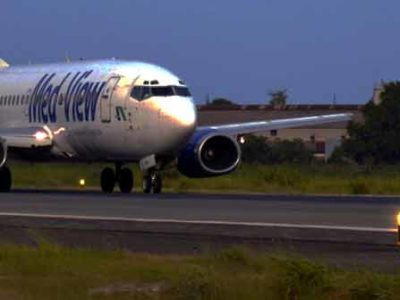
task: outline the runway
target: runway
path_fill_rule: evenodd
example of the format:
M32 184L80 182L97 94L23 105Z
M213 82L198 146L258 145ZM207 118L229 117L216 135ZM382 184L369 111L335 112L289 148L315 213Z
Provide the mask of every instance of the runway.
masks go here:
M291 224L320 226L359 227L390 229L396 227L396 216L400 209L400 198L394 197L350 196L295 196L279 195L195 194L173 194L147 195L136 193L127 195L118 193L107 195L97 192L73 191L44 191L18 190L9 194L0 194L0 213L18 213L96 217L175 220L200 221L221 221L234 222Z
M204 194L177 194L147 195L136 193L128 195L118 193L106 195L99 192L81 191L18 190L9 194L0 194L0 243L13 243L36 244L38 240L49 240L70 246L76 246L106 248L126 248L134 251L164 253L196 253L236 245L243 245L265 250L299 252L308 256L324 259L339 265L348 265L376 267L383 270L395 270L400 267L400 251L396 244L397 234L396 214L400 212L400 199L395 197L351 196L315 196Z

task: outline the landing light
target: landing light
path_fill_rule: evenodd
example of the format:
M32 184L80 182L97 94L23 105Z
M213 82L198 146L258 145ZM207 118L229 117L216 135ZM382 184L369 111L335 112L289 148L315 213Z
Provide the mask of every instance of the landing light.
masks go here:
M245 145L246 140L244 136L240 136L239 139L239 143L243 145L244 143Z
M47 133L43 132L44 131L39 131L35 133L34 136L37 141L41 141L45 140L48 136Z

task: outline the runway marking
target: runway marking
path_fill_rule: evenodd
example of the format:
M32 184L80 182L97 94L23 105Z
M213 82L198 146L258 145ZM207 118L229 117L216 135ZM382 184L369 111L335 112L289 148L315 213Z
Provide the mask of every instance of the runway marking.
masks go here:
M35 214L27 213L0 213L0 217L4 216L11 217L21 217L44 218L57 218L61 219L84 220L114 221L122 221L156 223L170 223L181 224L204 225L219 225L236 226L259 227L278 227L283 228L306 229L338 230L347 231L370 232L388 232L392 233L397 232L397 228L379 228L371 227L347 226L325 225L296 224L282 223L247 222L222 221L220 220L188 220L168 219L136 218L114 217L87 216L65 215Z

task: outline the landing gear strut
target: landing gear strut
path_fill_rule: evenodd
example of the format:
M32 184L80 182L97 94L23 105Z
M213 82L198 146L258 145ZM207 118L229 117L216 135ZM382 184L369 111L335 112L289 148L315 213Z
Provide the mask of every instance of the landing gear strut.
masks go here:
M102 170L101 177L101 188L103 192L108 193L112 193L114 189L116 183L118 182L121 193L130 193L133 188L133 184L134 180L132 171L127 168L122 168L122 164L118 163L116 165L115 171L111 168L106 168Z
M154 170L150 171L149 172L149 173L143 176L143 192L146 193L150 193L157 194L161 193L162 189L162 178L160 174Z

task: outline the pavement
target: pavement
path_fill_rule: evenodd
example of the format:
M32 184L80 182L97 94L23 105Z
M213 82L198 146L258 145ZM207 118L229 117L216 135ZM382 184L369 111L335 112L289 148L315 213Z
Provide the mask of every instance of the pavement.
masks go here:
M136 193L127 195L118 193L106 195L99 192L34 190L18 190L9 194L0 194L0 212L15 213L53 214L62 215L127 218L193 220L244 222L285 223L294 224L344 226L382 228L396 228L396 216L400 209L400 198L394 197L360 196L316 196L232 194L173 194L147 195Z
M134 193L129 195L117 193L107 195L97 192L85 191L18 190L8 194L0 194L0 243L14 243L35 244L44 237L66 245L75 246L111 248L125 248L137 251L164 253L196 253L236 245L244 245L264 250L298 252L314 258L316 257L345 266L365 266L394 271L400 267L400 251L396 244L397 238L396 216L400 209L400 198L394 197L360 196L317 196L233 194L176 194L148 195Z

